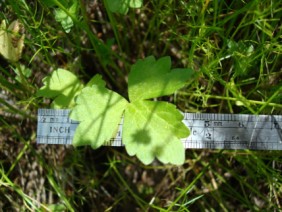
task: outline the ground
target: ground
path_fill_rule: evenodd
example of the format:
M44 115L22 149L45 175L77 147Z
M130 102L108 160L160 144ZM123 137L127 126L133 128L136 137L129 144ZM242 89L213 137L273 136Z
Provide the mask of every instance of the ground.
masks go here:
M156 160L151 165L143 165L137 158L128 156L124 148L104 147L94 150L88 146L76 148L62 145L36 145L36 116L38 108L50 108L50 100L36 97L36 93L42 85L42 79L57 68L64 68L76 74L82 82L87 83L95 74L100 73L106 81L107 87L127 97L127 78L130 68L138 59L153 55L157 58L169 55L172 59L172 67L193 68L198 75L194 82L170 96L161 99L174 103L182 112L256 114L281 114L281 90L282 63L281 26L282 6L280 2L251 0L247 1L144 1L142 7L137 9L130 8L127 15L112 13L106 5L106 1L88 0L78 0L78 9L73 18L73 26L67 34L54 16L55 9L69 8L73 1L34 1L19 1L12 0L0 2L0 20L5 19L9 24L14 20L18 19L22 25L20 34L25 34L23 52L19 61L13 62L1 58L0 69L0 211L173 211L279 211L281 207L282 186L281 169L282 163L279 151L221 150L186 150L185 164L181 166L165 165ZM22 72L15 72L20 68Z

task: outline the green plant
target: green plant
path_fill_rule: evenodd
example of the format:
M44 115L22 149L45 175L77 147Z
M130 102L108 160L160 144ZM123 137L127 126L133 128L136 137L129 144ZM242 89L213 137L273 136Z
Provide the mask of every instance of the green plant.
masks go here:
M105 0L105 2L108 6L110 11L115 13L126 14L128 12L129 8L140 8L142 6L143 2L143 0L110 0Z
M73 109L70 116L71 118L80 122L75 134L73 142L73 146L90 145L96 149L115 136L118 125L121 121L122 114L124 114L123 134L122 139L128 154L132 156L135 155L145 164L151 163L156 156L162 163L183 164L185 159L185 153L183 145L179 138L184 138L189 135L189 131L186 126L182 123L183 115L171 104L166 102L148 101L150 99L172 94L178 89L184 86L187 82L193 78L194 72L190 69L174 69L170 70L171 64L170 57L164 57L158 60L151 56L143 60L139 60L132 66L131 71L128 77L128 87L129 101L118 94L105 88L105 83L98 74L82 90L82 85L74 75L65 70L59 69L52 73L51 77L48 77L43 80L45 85L37 92L38 96L42 96L50 98L54 98L53 107L67 107L72 105L76 96L76 105Z
M124 148L101 148L94 150L89 147L75 148L64 145L36 145L36 113L38 108L49 107L39 98L34 98L34 92L38 90L39 83L50 71L60 67L72 71L81 80L87 82L98 72L112 89L126 96L125 82L132 62L147 55L170 55L173 62L173 67L192 67L199 74L193 84L176 92L173 96L162 98L171 100L183 111L199 113L282 114L282 89L281 1L178 1L146 1L139 10L130 9L125 16L111 12L101 1L79 1L77 15L72 18L74 25L67 35L61 25L55 21L54 10L60 8L65 12L72 4L63 4L68 0L0 1L0 21L5 19L8 27L14 20L18 20L25 28L25 45L20 62L12 63L0 59L0 206L3 211L77 211L81 210L102 211L213 211L281 211L282 181L281 172L282 160L280 151L216 150L185 150L185 164L181 166L151 164L145 166L135 157L129 157ZM42 3L47 1L53 3L52 7ZM21 64L32 71L30 78L27 70ZM189 204L196 199L195 203Z
M49 98L53 98L54 100L52 103L52 107L55 108L70 108L74 106L74 97L79 94L82 89L84 86L83 85L75 75L68 71L63 69L56 69L51 75L46 77L42 80L44 84L44 86L37 92L37 96L43 96Z
M63 28L66 33L69 33L74 24L73 22L73 18L76 18L78 13L78 1L76 0L63 0L59 1L53 0L42 0L43 4L50 8L52 8L54 12L55 18L55 20L61 24ZM58 7L60 8L55 8Z
M62 26L66 33L69 33L73 25L73 21L71 17L71 16L75 16L77 12L78 5L77 1L74 1L68 9L67 7L67 12L66 12L60 8L55 10L55 20L58 22L60 22Z

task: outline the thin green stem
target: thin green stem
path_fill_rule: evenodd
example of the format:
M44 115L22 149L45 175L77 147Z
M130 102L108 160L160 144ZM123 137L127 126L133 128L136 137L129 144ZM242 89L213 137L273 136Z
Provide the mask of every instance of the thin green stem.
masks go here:
M239 99L234 97L218 96L214 95L206 94L190 93L184 92L179 91L178 94L181 95L185 96L198 97L209 98L222 100L231 101L239 101L238 103L240 103L240 100ZM255 100L247 100L250 104L261 105L263 106L263 109L268 106L271 107L282 108L282 104L272 103L271 100L280 92L278 91L277 91L275 96L275 94L272 96L273 98L268 100L267 102ZM258 113L262 110L259 110L259 111L255 113ZM281 91L282 89L279 89L281 93Z

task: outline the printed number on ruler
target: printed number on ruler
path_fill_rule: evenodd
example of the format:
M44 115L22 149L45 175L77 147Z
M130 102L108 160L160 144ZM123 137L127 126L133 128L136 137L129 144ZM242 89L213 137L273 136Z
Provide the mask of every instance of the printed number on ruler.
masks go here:
M282 116L276 115L258 115L260 116L244 114L208 114L184 113L184 121L183 121L190 130L190 136L182 140L185 148L208 149L243 149L266 150L282 150ZM78 122L69 119L69 114L70 110L46 109L38 109L37 144L71 144ZM121 139L122 135L122 122L121 122L118 129L117 136L106 144L112 146L123 146Z

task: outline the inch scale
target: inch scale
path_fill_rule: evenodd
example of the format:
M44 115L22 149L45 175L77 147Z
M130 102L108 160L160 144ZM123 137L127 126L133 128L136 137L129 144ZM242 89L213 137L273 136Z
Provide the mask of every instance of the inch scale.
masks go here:
M182 140L183 143L186 149L241 149L264 150L282 150L282 115L260 115L238 114L218 114L196 113L184 113L184 119L183 121L190 130L190 136ZM79 123L76 121L69 119L70 110L64 109L38 109L38 115L37 138L37 144L52 144L71 145L75 130ZM108 146L123 146L122 141L122 123L121 121L116 137L104 145Z

